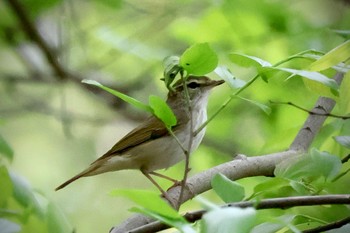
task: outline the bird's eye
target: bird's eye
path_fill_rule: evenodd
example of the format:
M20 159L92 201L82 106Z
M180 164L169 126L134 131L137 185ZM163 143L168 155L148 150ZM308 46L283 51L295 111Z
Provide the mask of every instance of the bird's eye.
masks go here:
M200 86L200 84L196 82L191 82L187 84L187 87L193 89L194 89Z

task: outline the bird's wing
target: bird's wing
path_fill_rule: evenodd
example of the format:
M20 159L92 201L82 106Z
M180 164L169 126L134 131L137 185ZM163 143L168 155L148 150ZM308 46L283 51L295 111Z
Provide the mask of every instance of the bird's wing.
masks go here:
M98 161L106 158L110 156L115 156L130 148L135 146L146 142L169 134L169 133L163 122L157 118L152 116L142 124L130 132L119 141L107 152L102 156L95 161L94 163Z

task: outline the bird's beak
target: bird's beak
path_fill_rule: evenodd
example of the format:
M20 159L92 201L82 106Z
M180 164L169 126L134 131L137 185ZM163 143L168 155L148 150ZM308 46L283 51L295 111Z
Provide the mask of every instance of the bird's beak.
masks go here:
M213 87L218 86L224 83L226 81L222 80L211 80L211 82L207 84L209 85L207 86L212 86Z

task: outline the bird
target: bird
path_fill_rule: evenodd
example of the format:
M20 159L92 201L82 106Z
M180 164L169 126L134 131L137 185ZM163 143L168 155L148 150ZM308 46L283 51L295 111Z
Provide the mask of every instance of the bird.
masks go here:
M142 123L117 142L113 147L95 161L91 163L89 167L66 181L55 189L56 191L65 187L75 181L83 177L92 176L108 172L130 169L140 170L164 195L164 191L150 175L154 175L174 181L176 180L156 172L157 170L169 168L181 161L185 158L184 148L189 148L189 154L196 150L204 137L205 131L205 126L198 134L193 133L207 120L207 107L210 90L214 87L223 84L224 80L212 80L205 76L190 76L185 80L180 79L176 82L169 91L166 102L173 112L176 117L177 121L176 125L171 128L172 134L162 121L153 115L148 118Z

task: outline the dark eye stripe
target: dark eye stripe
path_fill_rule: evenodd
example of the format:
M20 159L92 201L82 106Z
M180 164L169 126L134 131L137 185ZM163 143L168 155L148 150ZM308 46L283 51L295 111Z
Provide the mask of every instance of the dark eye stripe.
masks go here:
M194 89L200 86L200 84L196 82L191 82L187 84L187 87L193 89Z

